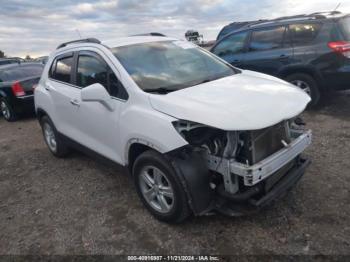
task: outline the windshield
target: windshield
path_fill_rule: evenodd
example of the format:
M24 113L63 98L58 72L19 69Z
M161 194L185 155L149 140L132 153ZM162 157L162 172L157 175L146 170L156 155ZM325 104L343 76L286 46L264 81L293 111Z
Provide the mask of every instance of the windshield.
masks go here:
M184 41L165 41L163 42L155 42L138 44L113 48L112 51L117 58L136 83L142 90L152 92L170 92L196 85L232 75L236 73L236 70L222 62L214 56L204 51L192 44Z
M20 80L25 78L37 76L41 75L41 74L43 70L43 66L41 65L37 65L33 66L22 66L10 68L0 71L0 79L2 79L2 81L11 81Z
M350 41L350 17L346 17L346 18L340 20L340 26L343 33L346 41Z

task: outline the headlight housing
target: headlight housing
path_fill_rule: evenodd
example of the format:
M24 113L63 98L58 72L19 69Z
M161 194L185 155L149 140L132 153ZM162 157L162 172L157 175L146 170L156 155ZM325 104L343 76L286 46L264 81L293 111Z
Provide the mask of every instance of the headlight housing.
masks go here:
M226 131L196 123L188 121L180 120L173 122L173 124L178 133L191 145L199 148L206 149L209 154L222 157L231 157L235 155L237 149L238 139L238 132Z

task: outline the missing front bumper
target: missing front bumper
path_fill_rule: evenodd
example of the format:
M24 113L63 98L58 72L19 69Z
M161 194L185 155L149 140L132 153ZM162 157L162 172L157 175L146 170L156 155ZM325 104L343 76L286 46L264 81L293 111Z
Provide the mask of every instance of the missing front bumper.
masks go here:
M269 191L265 192L262 186L258 185L255 186L250 189L251 194L246 194L247 197L243 197L238 194L230 194L223 190L218 190L219 197L216 208L220 212L232 216L237 216L244 215L255 212L277 200L281 198L289 192L298 182L303 176L307 167L310 163L310 160L303 158L299 158L296 164L285 174L281 180L272 187Z
M259 162L253 165L247 165L239 162L234 159L226 159L214 156L207 155L207 161L209 169L223 175L223 179L225 191L232 194L236 193L239 189L238 181L238 177L242 177L244 186L251 187L263 181L280 170L303 152L311 143L312 137L312 132L310 131L300 133L294 133L295 137L293 141L282 149Z

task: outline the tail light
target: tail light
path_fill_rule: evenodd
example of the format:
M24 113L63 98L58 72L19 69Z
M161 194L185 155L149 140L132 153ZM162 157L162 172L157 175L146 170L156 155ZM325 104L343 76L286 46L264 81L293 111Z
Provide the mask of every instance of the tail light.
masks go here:
M25 94L25 92L22 87L20 83L18 81L16 82L12 85L12 90L13 94L17 97L24 96Z
M350 42L344 41L338 41L336 42L332 42L328 43L328 47L332 49L335 52L339 53L344 54L344 55L349 57L350 55Z

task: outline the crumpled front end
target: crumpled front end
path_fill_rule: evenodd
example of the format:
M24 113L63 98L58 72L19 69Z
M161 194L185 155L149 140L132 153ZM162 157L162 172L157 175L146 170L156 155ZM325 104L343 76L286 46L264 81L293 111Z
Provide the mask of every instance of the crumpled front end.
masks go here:
M289 191L301 178L310 162L300 155L311 144L312 134L310 130L305 130L301 119L296 118L287 120L270 127L259 130L247 131L224 131L185 121L181 121L174 123L175 128L189 143L194 151L201 155L208 170L210 187L215 194L210 209L215 209L229 215L240 215L267 205Z

